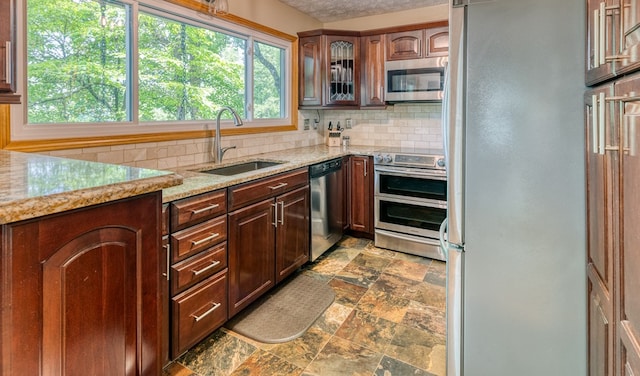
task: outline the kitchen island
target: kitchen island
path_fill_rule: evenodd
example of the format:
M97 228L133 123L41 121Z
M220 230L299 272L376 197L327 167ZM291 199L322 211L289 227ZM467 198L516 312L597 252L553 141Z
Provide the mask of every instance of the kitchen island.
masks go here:
M161 190L180 183L182 178L175 173L5 151L0 151L0 304L0 375L74 374L111 375L160 375L161 310L160 279Z

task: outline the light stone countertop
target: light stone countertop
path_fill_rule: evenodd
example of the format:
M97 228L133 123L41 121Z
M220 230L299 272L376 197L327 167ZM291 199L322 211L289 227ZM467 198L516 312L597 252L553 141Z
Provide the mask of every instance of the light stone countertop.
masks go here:
M182 177L173 172L154 170L125 166L54 157L36 154L0 150L0 224L4 224L116 200L156 191L182 183Z
M260 154L234 159L225 159L219 164L210 163L183 167L174 170L184 178L182 185L171 187L163 190L163 202L165 203L245 182L308 166L335 158L347 155L373 155L380 147L376 148L365 146L335 147L328 147L324 145L309 146L281 151ZM229 176L214 175L196 172L216 167L221 167L241 163L246 161L276 161L285 163L253 171Z

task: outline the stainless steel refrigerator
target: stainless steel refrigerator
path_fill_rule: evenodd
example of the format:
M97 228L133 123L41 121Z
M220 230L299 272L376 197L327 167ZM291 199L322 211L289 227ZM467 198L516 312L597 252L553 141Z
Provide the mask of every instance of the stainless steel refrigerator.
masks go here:
M448 219L440 231L447 257L447 376L555 375L562 376L586 375L586 313L584 147L582 97L584 90L584 40L585 0L453 0L450 4L450 55L447 75L448 87L443 104L443 122L448 169Z

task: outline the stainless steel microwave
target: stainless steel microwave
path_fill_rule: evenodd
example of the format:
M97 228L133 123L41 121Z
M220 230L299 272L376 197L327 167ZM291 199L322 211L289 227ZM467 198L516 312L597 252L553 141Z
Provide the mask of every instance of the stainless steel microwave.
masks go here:
M442 101L445 81L445 68L448 58L446 57L438 57L436 58L427 58L406 60L390 61L385 63L385 101L390 102L415 101Z

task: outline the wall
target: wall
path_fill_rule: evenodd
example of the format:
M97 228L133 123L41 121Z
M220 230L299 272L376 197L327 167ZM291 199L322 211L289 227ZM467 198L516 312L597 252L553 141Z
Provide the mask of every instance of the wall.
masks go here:
M231 14L247 19L272 28L295 36L298 31L317 29L324 27L321 22L277 0L229 0L229 10Z
M398 104L379 110L323 111L323 125L326 130L330 120L336 129L338 120L343 128L346 124L346 119L352 119L353 128L343 130L343 136L349 136L351 145L371 146L380 148L393 147L443 149L443 141L441 123L441 104L436 103L432 104ZM308 111L302 111L306 117L318 117L312 112L307 115Z
M236 145L237 149L226 152L226 158L241 157L290 148L314 145L324 143L324 131L329 121L345 123L343 119L352 118L355 123L354 128L343 132L351 138L351 144L381 147L408 147L442 149L442 136L440 126L440 104L435 104L389 106L386 110L336 111L299 111L299 130L279 133L223 137L222 146ZM230 13L293 35L300 31L320 28L364 30L447 19L448 5L435 6L377 16L366 17L324 24L276 0L229 0ZM63 150L49 152L45 154L112 163L118 163L150 168L167 169L210 161L208 153L211 143L209 139L188 140ZM320 116L321 124L318 130L302 130L304 118L314 119Z
M336 128L338 120L344 128L346 119L352 119L354 124L353 129L345 129L343 136L349 136L352 145L370 146L378 148L399 147L430 149L442 149L441 104L421 104L397 105L379 110L362 110L340 111L326 110L316 111L307 110L299 111L300 124L304 124L304 118L309 119L310 124L314 124L314 119L319 119L318 129L313 129L267 134L232 136L223 136L222 147L233 146L237 147L226 152L225 158L247 157L263 153L316 145L325 143L326 130L330 120ZM186 140L91 148L71 149L47 152L43 154L110 163L115 163L149 168L168 169L211 161L209 151L212 144L211 138Z

